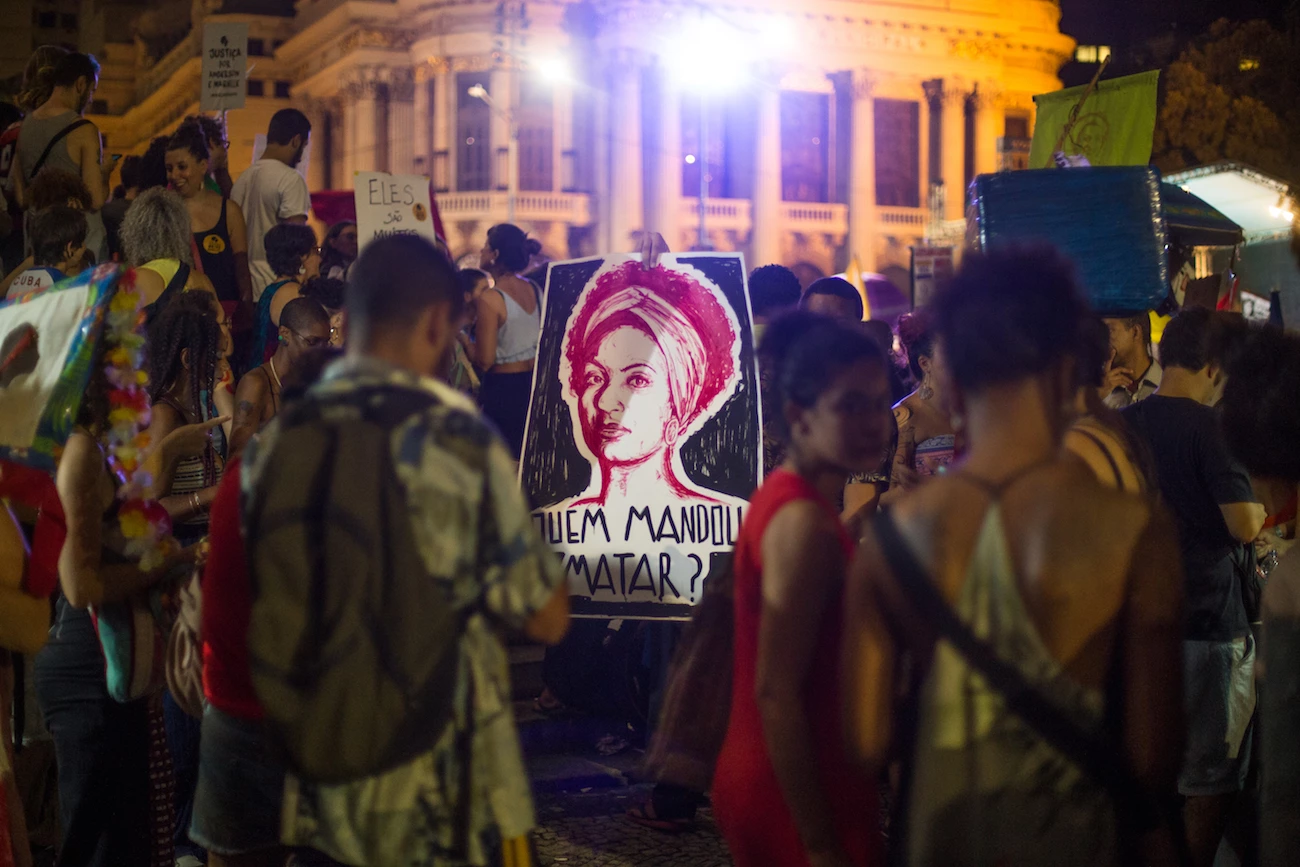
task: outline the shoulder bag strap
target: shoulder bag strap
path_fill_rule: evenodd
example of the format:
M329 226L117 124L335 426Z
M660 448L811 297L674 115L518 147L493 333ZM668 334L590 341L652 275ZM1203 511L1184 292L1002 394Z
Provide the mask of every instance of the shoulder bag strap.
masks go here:
M1066 715L1026 681L1018 669L1004 661L988 643L976 636L943 599L899 532L889 512L883 512L875 521L876 534L887 562L900 588L917 611L1005 701L1009 709L1023 720L1045 740L1108 791L1116 805L1117 815L1123 824L1137 831L1152 829L1159 824L1159 811L1151 798L1109 747L1083 731Z
M46 162L54 146L72 132L92 122L84 118L80 118L66 126L52 137L30 171L30 176L34 179Z
M181 262L176 272L173 277L168 283L164 290L163 295L167 295L174 291L179 291L183 290L188 281L191 269L188 264Z
M1119 491L1127 491L1120 468L1109 449L1097 435L1081 426L1075 426L1071 430L1084 436L1095 444L1104 456L1110 467L1115 478Z

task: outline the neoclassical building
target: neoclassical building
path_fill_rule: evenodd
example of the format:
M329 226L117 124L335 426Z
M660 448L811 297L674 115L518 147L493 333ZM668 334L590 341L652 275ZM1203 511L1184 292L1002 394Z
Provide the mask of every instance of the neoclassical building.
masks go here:
M700 208L703 201L707 245L746 252L748 262L800 265L807 276L840 270L853 256L866 271L908 262L908 249L942 220L961 219L965 186L974 175L1017 165L1034 125L1032 94L1058 89L1057 69L1072 55L1073 41L1059 32L1060 8L1050 0L735 0L726 7L670 0L499 0L300 0L277 15L251 14L257 3L207 0L194 4L194 29L164 56L126 74L109 47L108 115L100 119L112 149L137 150L197 108L199 22L210 16L251 22L249 107L231 113L232 167L247 165L253 139L276 109L294 104L314 119L308 180L313 190L349 188L353 171L421 172L433 179L449 243L458 255L479 248L487 227L509 216L540 238L552 258L630 248L638 231L655 230L681 250L700 243Z

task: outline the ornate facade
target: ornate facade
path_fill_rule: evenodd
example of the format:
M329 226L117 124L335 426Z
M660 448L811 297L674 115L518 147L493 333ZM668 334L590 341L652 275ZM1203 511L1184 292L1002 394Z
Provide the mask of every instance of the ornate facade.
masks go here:
M852 256L867 271L907 262L907 251L937 220L961 218L967 180L1010 161L1034 125L1032 95L1060 87L1056 72L1071 55L1074 42L1059 32L1059 8L1050 0L914 0L888 4L855 0L747 0L725 7L655 0L501 0L297 0L294 16L219 15L249 22L266 55L250 58L259 96L230 116L233 167L244 166L271 112L294 104L314 119L309 179L312 190L346 188L358 169L424 173L433 178L449 242L457 255L477 249L488 226L508 216L539 237L553 258L630 248L639 230L659 230L676 249L699 244L700 188L705 187L706 244L745 251L749 263L784 262L812 275L840 270ZM112 147L137 151L196 107L198 30L136 79L131 107L102 121ZM736 33L741 50L728 55L744 66L740 84L725 93L702 96L676 82L692 60L673 53L673 40L708 17ZM543 76L553 58L566 58L570 76L556 80ZM785 38L780 49L769 50L760 36L776 32ZM468 91L481 84L499 111Z

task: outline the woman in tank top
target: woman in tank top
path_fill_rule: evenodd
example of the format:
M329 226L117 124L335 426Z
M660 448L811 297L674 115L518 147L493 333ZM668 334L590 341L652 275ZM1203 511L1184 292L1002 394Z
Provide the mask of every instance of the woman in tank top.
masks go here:
M202 272L212 284L228 316L234 317L240 304L252 305L252 294L247 255L247 243L245 221L238 204L208 189L205 184L209 169L209 148L195 126L183 126L171 140L165 157L169 183L185 202Z
M541 244L513 225L499 224L488 231L486 244L480 254L480 267L495 279L494 290L484 292L477 305L477 323L473 342L464 335L460 337L473 363L484 372L479 397L484 414L494 422L517 458L522 448L532 381L532 373L540 335L541 295L536 285L520 275L541 250Z
M850 573L845 611L845 693L850 699L846 726L854 753L878 770L896 756L903 762L902 787L889 833L900 864L950 867L1049 864L1059 867L1174 862L1174 786L1182 755L1183 718L1181 660L1181 578L1172 523L1147 500L1108 489L1060 449L1075 390L1071 368L1086 307L1075 286L1072 266L1053 251L1015 249L965 257L960 272L934 301L936 335L944 350L968 445L961 462L905 496L872 524Z
M176 193L160 188L152 188L141 193L132 203L123 221L121 235L127 266L136 269L136 284L144 296L146 320L150 322L177 296L186 290L203 290L215 294L212 284L195 267L192 250L189 214L182 199Z

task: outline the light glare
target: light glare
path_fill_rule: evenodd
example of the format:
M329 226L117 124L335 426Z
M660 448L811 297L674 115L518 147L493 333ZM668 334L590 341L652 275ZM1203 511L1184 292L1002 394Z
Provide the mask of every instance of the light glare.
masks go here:
M535 59L534 67L543 80L552 84L569 82L573 80L572 70L566 58L558 55L548 55Z
M706 16L692 21L684 21L682 29L672 34L662 52L662 58L678 86L684 89L702 93L719 93L734 89L742 83L747 73L753 45L747 47L741 33L716 18Z

